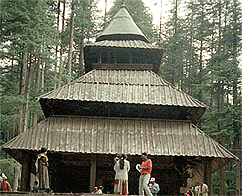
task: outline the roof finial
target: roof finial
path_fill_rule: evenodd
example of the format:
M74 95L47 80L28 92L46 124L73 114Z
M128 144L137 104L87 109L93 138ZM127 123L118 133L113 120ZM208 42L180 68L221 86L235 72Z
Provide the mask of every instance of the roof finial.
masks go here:
M125 4L124 0L122 0L122 3L121 8L125 8Z

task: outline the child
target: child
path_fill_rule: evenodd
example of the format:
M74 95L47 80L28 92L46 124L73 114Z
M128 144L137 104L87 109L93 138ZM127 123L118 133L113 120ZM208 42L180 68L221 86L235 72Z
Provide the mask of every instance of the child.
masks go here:
M100 185L98 191L94 194L103 194L103 192L102 192L104 188L102 185Z
M34 181L34 185L33 190L34 193L38 193L39 192L38 181Z

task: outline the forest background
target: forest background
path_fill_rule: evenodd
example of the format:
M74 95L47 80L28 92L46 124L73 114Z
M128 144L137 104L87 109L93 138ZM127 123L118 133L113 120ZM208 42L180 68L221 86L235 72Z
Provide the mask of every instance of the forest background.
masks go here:
M172 1L172 7L167 21L159 26L152 24L153 19L150 9L140 0L114 0L111 9L101 17L95 0L0 0L1 16L0 54L1 58L0 71L1 75L0 86L0 116L0 146L17 135L44 119L44 115L36 98L40 95L57 88L85 74L83 55L83 48L86 43L93 42L95 38L103 29L124 3L126 8L149 41L164 48L164 54L159 74L164 79L168 81L178 88L209 105L213 110L205 113L197 126L240 158L242 154L241 145L241 116L242 112L241 101L241 56L242 20L241 3L237 0L202 0L182 1L186 11L181 18L179 14L181 1L177 0ZM220 170L214 173L212 177L212 195L241 195L241 163L232 162ZM1 150L0 155L0 165L5 173L9 178L9 182L13 184L13 167L19 164Z

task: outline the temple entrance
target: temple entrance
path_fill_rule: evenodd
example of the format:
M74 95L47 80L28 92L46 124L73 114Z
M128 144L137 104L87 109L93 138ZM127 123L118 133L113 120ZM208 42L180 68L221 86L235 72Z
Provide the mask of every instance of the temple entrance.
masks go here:
M154 170L152 173L152 177L155 177L157 183L159 184L160 190L158 194L159 195L179 195L180 193L180 187L182 187L182 180L181 176L176 170L172 169L163 169L159 170Z
M90 167L86 166L63 166L62 171L62 176L60 186L61 191L59 192L67 193L71 193L69 192L76 193L87 193L89 192L90 180Z

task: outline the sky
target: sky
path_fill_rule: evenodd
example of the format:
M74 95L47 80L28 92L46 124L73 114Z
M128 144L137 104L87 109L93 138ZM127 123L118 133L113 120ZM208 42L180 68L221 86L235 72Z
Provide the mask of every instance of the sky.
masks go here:
M160 22L160 16L161 4L161 0L142 0L146 6L150 8L151 12L153 15L153 22L154 24L159 26ZM171 9L171 5L170 1L172 0L162 0L162 22L164 22L168 16L169 10ZM105 5L105 0L99 0L98 6L101 11L102 9L102 11L104 15ZM107 0L107 12L112 7L114 0Z
M146 6L150 8L151 12L153 15L153 24L158 25L159 27L160 23L160 19L161 1L162 1L162 23L165 22L168 17L169 11L171 8L171 2L175 0L143 0L142 0ZM105 0L99 0L98 6L100 10L102 10L104 16L105 4ZM115 0L107 0L107 12L111 8L114 1ZM179 13L177 14L183 15L182 7L180 3L179 9L180 7ZM242 3L242 0L239 0L240 3ZM183 2L184 0L180 1Z

